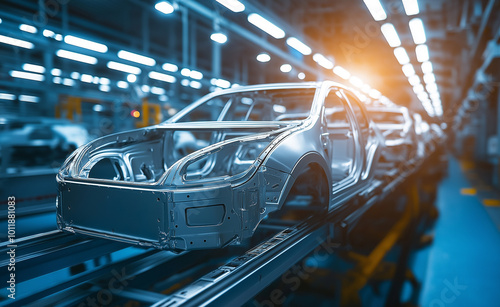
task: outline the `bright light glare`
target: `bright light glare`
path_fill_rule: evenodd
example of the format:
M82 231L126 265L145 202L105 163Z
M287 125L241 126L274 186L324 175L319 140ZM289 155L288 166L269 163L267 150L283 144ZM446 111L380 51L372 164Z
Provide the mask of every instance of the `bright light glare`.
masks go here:
M426 85L426 88L429 93L430 94L438 92L437 84L435 83L431 83Z
M413 89L413 90L417 95L425 90L422 84L418 84L414 86Z
M257 58L257 61L265 63L265 62L269 62L271 58L269 54L265 53L260 53L262 54L257 55L256 60Z
M326 69L333 69L334 65L333 63L324 56L321 54L317 53L313 55L313 60L318 64Z
M403 3L405 11L408 16L415 15L419 13L419 8L417 0L402 0Z
M234 12L241 12L245 10L245 6L240 1L236 0L216 0L217 2Z
M426 42L426 37L423 23L421 19L419 18L413 18L409 23L410 30L415 44L422 44Z
M15 100L16 96L12 94L6 93L0 93L0 99L5 100Z
M120 71L125 72L131 74L139 74L141 73L141 69L137 67L120 63L112 61L111 61L107 63L107 67L111 69Z
M203 86L202 85L200 82L196 81L190 81L189 86L195 89L199 89Z
M174 64L168 63L166 63L162 65L162 69L163 69L170 72L177 72L178 70L178 66Z
M189 76L194 79L201 80L203 78L203 74L200 72L195 70L191 70L191 71Z
M223 33L218 32L216 33L211 34L210 38L215 42L221 44L223 44L227 42L227 36Z
M333 72L337 75L343 79L348 80L351 76L350 72L348 71L344 68L340 66L336 66L333 68Z
M45 79L46 78L42 75L38 74L12 70L11 72L10 70L10 75L15 78L19 78L24 79L36 81L44 81Z
M289 64L283 64L282 66L281 64L280 70L281 72L286 73L290 72L292 70L292 66Z
M70 75L71 78L74 79L79 79L80 77L80 73L76 72L72 72Z
M285 32L280 28L275 25L261 16L255 13L253 13L248 16L248 21L255 26L273 37L277 39L280 39L285 37Z
M64 42L71 45L83 48L102 53L104 53L108 51L108 47L106 45L88 40L80 38L70 35L66 35L64 38Z
M394 50L394 54L396 57L399 63L402 65L408 64L410 61L409 57L406 51L403 47L399 47L395 49Z
M353 85L357 87L362 88L364 83L360 78L353 76L349 79L349 82Z
M148 66L154 66L157 62L152 58L137 54L129 52L124 50L120 50L117 54L119 58L130 61L134 62Z
M129 84L127 82L123 81L118 81L117 84L118 87L123 89L127 89L129 86Z
M371 97L374 99L378 99L382 96L380 92L375 89L371 89L373 90L370 90L369 95Z
M80 81L81 80L83 82L88 83L92 83L94 78L93 77L92 75L87 74L83 74L82 73Z
M413 86L415 86L419 84L420 84L420 80L419 76L415 75L412 76L408 78L409 83Z
M25 24L21 24L19 27L19 29L25 32L32 33L37 33L37 29L33 26Z
M427 84L431 83L435 83L436 81L435 75L432 73L427 73L429 74L424 74L423 78L425 83Z
M429 61L429 54L428 47L425 45L418 45L416 48L416 52L417 60L420 62L424 62Z
M38 103L40 100L40 98L36 96L26 95L20 95L19 97L19 101L25 102Z
M45 73L45 67L38 65L26 63L21 67L26 71L33 72L42 74Z
M52 31L47 29L44 29L42 33L44 37L46 37L51 38L55 36L55 32Z
M99 88L99 90L105 92L109 92L111 88L110 87L109 85L100 85Z
M63 81L63 85L68 86L73 86L75 85L75 81L71 79L67 78L64 78Z
M164 14L170 14L174 12L174 6L170 3L166 1L161 1L155 5L155 9L159 11Z
M391 47L397 47L401 45L401 41L393 24L387 23L381 26L381 30L388 43Z
M231 87L231 83L229 81L222 79L212 78L210 82L212 83L210 84L223 88L227 88Z
M128 82L133 83L137 81L137 76L134 74L131 74L127 75L127 80Z
M304 80L306 76L305 73L301 72L298 74L298 78L301 80Z
M433 67L431 62L429 61L425 61L427 62L423 62L421 66L422 70L422 72L425 74L434 72L433 71Z
M379 0L363 0L369 11L373 17L375 21L379 21L384 20L388 17L382 6Z
M159 87L151 87L150 91L152 94L159 95L164 95L166 93L164 89Z
M32 49L34 48L34 44L33 43L22 40L17 39L2 35L0 35L0 43L8 44L14 46L20 47L28 49Z
M61 76L62 72L60 69L54 68L51 70L51 74L54 76Z
M310 55L312 52L311 48L305 44L301 42L301 41L294 37L289 37L286 41L287 44L291 47L300 52L301 54L306 55Z
M59 57L68 59L89 64L93 65L97 64L97 58L91 56L85 55L78 53L60 49L55 54Z
M150 78L161 81L170 83L174 83L176 82L176 78L173 76L157 72L153 71L151 71L148 75Z
M415 75L415 70L413 66L413 65L408 63L402 66L403 73L404 73L406 77L412 77L410 76Z

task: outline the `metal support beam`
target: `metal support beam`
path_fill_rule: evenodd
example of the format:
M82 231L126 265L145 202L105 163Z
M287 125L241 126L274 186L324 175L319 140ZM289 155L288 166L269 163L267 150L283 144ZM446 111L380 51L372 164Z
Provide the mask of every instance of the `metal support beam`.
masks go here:
M208 8L192 0L185 0L179 3L179 4L203 16L212 20L217 19L221 26L237 34L248 41L253 43L267 51L283 59L298 69L316 76L320 79L324 79L324 77L320 77L323 73L316 67L312 67L297 59L292 56L278 47L266 41L253 33L223 17L219 16Z
M184 67L187 67L189 63L189 18L188 14L189 14L187 9L182 9L182 59L182 63Z
M144 9L142 11L142 37L143 43L142 41L143 48L143 52L148 53L150 48L150 36L149 17L149 11Z

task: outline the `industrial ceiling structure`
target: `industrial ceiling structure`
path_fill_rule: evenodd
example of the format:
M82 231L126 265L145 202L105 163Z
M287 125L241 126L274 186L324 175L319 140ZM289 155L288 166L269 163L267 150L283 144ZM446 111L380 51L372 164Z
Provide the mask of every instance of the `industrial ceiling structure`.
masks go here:
M442 117L444 110L461 103L471 82L470 75L477 69L497 7L494 1L383 1L336 1L333 5L328 1L254 1L245 4L233 1L181 1L160 5L153 1L71 1L3 1L2 12L2 87L21 89L9 94L28 96L9 108L37 109L48 116L59 94L80 92L85 97L106 97L111 100L130 96L131 100L148 96L161 102L169 101L178 107L209 91L238 84L331 79L345 82L358 90L362 95L427 111L431 117ZM25 102L30 99L42 102L37 107ZM36 65L31 69L24 64Z

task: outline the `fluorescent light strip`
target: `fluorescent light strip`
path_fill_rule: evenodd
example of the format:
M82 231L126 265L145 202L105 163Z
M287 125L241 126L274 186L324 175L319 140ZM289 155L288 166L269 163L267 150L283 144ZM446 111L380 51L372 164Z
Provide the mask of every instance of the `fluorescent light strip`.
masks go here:
M388 43L391 47L398 47L401 45L401 41L393 24L387 23L381 26L381 30Z
M399 47L395 49L394 50L394 54L396 57L399 63L402 65L408 64L410 61L409 57L406 51L403 47Z
M32 73L25 72L21 71L17 71L13 70L14 71L10 71L10 75L15 78L20 78L29 80L38 81L40 82L45 80L45 78L43 75Z
M292 70L292 66L289 64L283 64L282 66L281 64L280 71L284 73L288 73Z
M412 76L408 78L409 83L413 86L415 86L421 83L420 80L419 76L415 75Z
M248 21L255 26L275 38L278 39L284 38L286 34L283 30L261 16L255 13L253 13L248 16Z
M181 71L181 74L184 76L199 80L200 80L203 78L203 74L200 72L195 70L191 70L187 68L183 68Z
M437 84L435 83L431 83L426 85L426 88L429 94L437 93L438 91Z
M26 95L20 95L19 97L19 101L26 102L34 103L38 103L40 100L40 98L36 96Z
M150 91L152 94L159 95L164 95L166 93L164 89L159 87L151 87Z
M417 60L420 62L424 62L429 61L429 54L428 47L425 45L418 45L415 50L416 50L416 52Z
M92 83L94 78L92 75L86 74L82 74L80 80L85 83Z
M427 73L429 74L424 74L423 78L425 83L428 84L437 82L436 81L436 79L434 74L432 73Z
M93 65L97 64L97 59L94 57L78 53L60 49L61 50L57 50L56 55L59 57L68 59Z
M25 24L21 24L19 27L19 29L25 32L31 33L33 34L37 33L37 31L36 27L29 25Z
M374 99L379 99L382 95L379 91L375 89L371 89L369 93L369 96Z
M123 50L120 50L117 54L119 58L130 61L134 62L148 66L154 66L157 62L152 58L137 54Z
M348 80L351 76L350 72L343 68L344 67L339 66L335 66L333 69L333 71L335 74L343 79Z
M57 68L53 68L51 71L51 74L54 76L61 76L62 72L61 70Z
M111 88L110 87L109 85L100 85L99 88L99 90L105 92L109 92Z
M403 73L404 73L406 77L410 77L414 75L415 75L415 70L412 64L409 63L402 66Z
M227 88L231 87L231 83L229 81L222 79L212 78L210 82L212 83L210 84L223 88Z
M148 75L150 78L161 81L170 83L174 83L176 82L176 78L173 76L157 72L153 71L150 71Z
M131 74L138 75L136 74L141 74L141 69L137 67L120 63L112 61L111 61L107 63L107 67L111 69L120 71L125 72Z
M419 9L418 2L417 0L402 0L405 11L408 16L410 16L415 15L419 13Z
M64 42L71 45L102 53L106 53L108 51L108 47L106 45L88 40L80 38L70 35L66 35L64 38Z
M195 89L199 89L203 86L202 85L200 82L196 81L190 81L189 86Z
M118 81L117 84L118 87L123 89L127 89L129 86L129 84L127 82L123 81Z
M419 18L415 18L411 20L410 19L409 25L412 36L415 44L424 44L426 41L426 36L423 23L421 19Z
M434 72L433 71L433 66L431 62L429 61L425 61L427 62L423 62L421 66L422 70L422 72L425 74Z
M286 41L287 44L291 47L298 51L302 54L305 55L309 55L312 53L312 49L310 47L303 43L301 41L294 37L289 37Z
M364 83L360 78L353 76L349 79L349 81L350 83L355 86L359 88L362 88L364 84Z
M425 90L422 84L418 84L414 86L413 87L413 91L416 93L414 94L419 94L425 91Z
M26 63L22 65L23 70L31 72L38 73L42 74L45 73L45 67L38 65Z
M169 63L165 63L162 65L162 69L166 71L173 72L177 72L178 70L178 66L174 64Z
M170 3L166 1L162 1L160 2L159 2L155 5L155 9L162 13L167 15L173 13L175 10L174 6Z
M333 63L324 56L321 54L317 53L313 55L313 60L319 65L325 68L326 69L333 69L334 65Z
M226 43L227 41L227 36L225 34L218 32L216 33L211 34L210 39L217 43L222 44Z
M388 17L382 6L379 0L363 0L369 11L373 17L375 21L379 21L384 20Z
M6 93L0 93L0 99L3 100L9 100L11 101L16 99L16 96L12 94Z
M235 0L215 0L219 3L232 11L237 13L239 12L243 12L245 9L245 5L240 2L241 1Z
M65 78L63 80L63 85L68 86L73 86L75 85L75 81L73 79Z
M30 42L25 41L2 35L0 35L0 43L8 44L10 45L28 49L32 49L34 48L34 44Z
M263 63L268 62L269 62L271 58L269 54L265 53L260 53L262 54L257 55L256 59L258 59L256 60Z

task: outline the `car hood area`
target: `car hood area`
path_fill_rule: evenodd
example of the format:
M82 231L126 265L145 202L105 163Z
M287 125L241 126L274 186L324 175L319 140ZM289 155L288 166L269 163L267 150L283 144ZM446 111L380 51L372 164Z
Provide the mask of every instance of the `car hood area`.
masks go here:
M238 178L257 168L262 159L257 159L265 155L265 149L269 147L278 136L299 125L301 121L290 121L288 122L200 122L166 123L146 128L106 136L95 140L79 148L68 158L58 173L58 180L84 180L100 182L104 181L123 184L160 185L183 185L191 183Z

